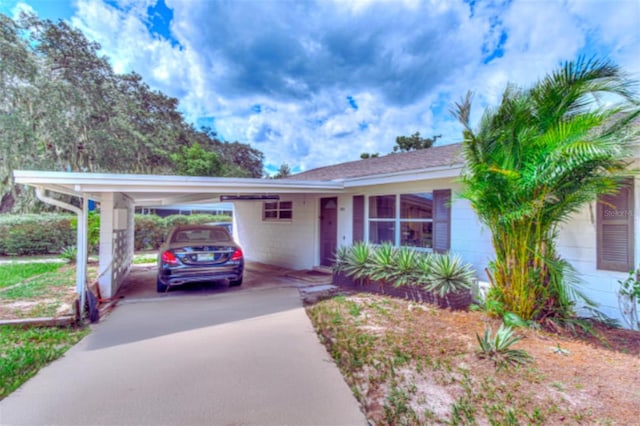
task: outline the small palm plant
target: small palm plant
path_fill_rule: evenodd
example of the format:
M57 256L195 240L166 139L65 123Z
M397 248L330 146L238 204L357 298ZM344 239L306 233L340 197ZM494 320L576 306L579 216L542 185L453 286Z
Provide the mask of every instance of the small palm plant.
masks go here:
M515 335L511 327L502 324L494 336L492 336L492 331L490 327L485 329L483 337L480 337L476 332L476 337L479 343L480 347L478 354L481 358L488 358L493 360L496 368L499 369L506 367L525 364L531 362L532 358L526 351L519 349L513 349L510 347L521 339L519 336Z
M333 272L336 273L344 272L347 263L349 251L349 247L345 246L340 246L335 253L333 259Z
M430 272L426 277L427 281L424 285L425 290L437 293L440 297L444 297L452 293L469 290L473 284L475 279L475 273L470 265L464 263L460 256L448 254L434 254L430 262Z
M388 243L384 243L373 250L371 257L371 262L369 276L371 279L380 281L384 283L393 282L396 274L395 263L396 250L392 244Z
M402 247L396 251L396 255L394 261L395 280L394 285L397 286L402 286L414 284L417 280L418 272L417 268L419 255L417 253L414 249L407 247Z
M75 246L68 246L63 249L59 255L60 258L68 262L73 264L76 262L77 254L77 247Z
M346 257L346 263L344 267L344 271L346 275L352 277L361 281L361 283L369 276L372 258L372 250L369 244L362 242L358 242L350 248Z
M430 281L430 276L431 278L433 260L438 255L431 253L424 253L416 258L415 273L416 285L424 288Z

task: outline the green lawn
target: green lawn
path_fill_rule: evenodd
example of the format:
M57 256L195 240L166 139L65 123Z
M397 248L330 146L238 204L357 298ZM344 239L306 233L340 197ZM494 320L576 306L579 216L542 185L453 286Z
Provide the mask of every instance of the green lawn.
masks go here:
M157 261L157 254L153 253L148 253L144 254L136 254L133 259L133 264L155 264Z
M57 267L49 271L44 271L38 274L34 270L32 275L18 282L19 284L12 287L0 291L0 300L29 300L45 298L54 298L66 293L75 288L75 276L76 272L74 267L61 268L62 264L56 264ZM48 264L39 264L43 266Z
M45 316L54 316L59 313L59 308L75 297L75 268L60 262L39 262L35 260L31 263L14 263L0 264L0 312L7 318L25 318ZM5 325L0 327L0 399L4 398L37 373L39 369L61 356L72 346L89 333L90 329L47 327L31 328ZM7 307L16 302L20 304L21 308L16 308L16 313ZM96 275L95 267L89 267L89 276Z
M3 325L0 329L0 399L4 398L26 381L35 375L39 369L61 356L72 346L89 333L89 329L55 328L23 328Z
M16 263L0 264L0 289L11 286L31 277L58 270L65 263L55 262L43 262L41 263Z

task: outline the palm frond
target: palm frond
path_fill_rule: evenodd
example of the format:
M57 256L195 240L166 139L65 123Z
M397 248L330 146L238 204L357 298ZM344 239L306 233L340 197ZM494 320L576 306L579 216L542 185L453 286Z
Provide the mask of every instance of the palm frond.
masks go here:
M571 301L580 294L568 278L572 275L569 264L554 257L554 233L557 226L599 195L614 192L619 186L621 177L629 173L628 149L640 135L640 126L632 124L640 115L640 102L636 94L637 83L631 80L611 61L582 57L574 61L567 62L526 90L511 84L506 87L499 105L485 110L477 130L471 129L469 123L471 100L470 94L459 103L454 114L466 129L463 147L466 164L460 179L463 187L458 196L468 200L482 223L491 230L496 257L493 272L498 295L506 310L516 312L528 321L534 315L568 315ZM600 104L598 98L602 94L613 95L620 101L617 105ZM517 303L523 306L513 307L508 303Z

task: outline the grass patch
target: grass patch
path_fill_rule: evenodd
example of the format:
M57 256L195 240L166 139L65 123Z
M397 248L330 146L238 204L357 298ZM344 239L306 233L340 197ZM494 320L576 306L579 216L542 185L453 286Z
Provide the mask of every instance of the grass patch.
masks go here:
M16 263L0 264L0 289L8 287L19 283L28 278L57 270L65 264L56 262L44 262L40 263Z
M63 264L47 264L57 267L53 270L34 275L11 286L0 289L0 319L13 319L39 317L53 317L73 314L73 304L77 296L75 289L76 285L76 270L75 265ZM97 265L90 265L87 270L88 281L96 280L97 275Z
M138 255L135 255L133 259L133 264L155 264L157 261L157 255L155 254L142 254Z
M1 326L0 331L0 399L4 398L36 374L38 370L61 356L72 346L89 333L89 329L57 328L30 328L26 329L8 326Z
M40 298L54 297L59 294L61 290L66 290L70 285L75 286L75 277L76 271L74 267L70 267L60 268L59 264L57 268L53 271L45 272L36 276L29 280L0 292L0 299L7 300L24 300Z

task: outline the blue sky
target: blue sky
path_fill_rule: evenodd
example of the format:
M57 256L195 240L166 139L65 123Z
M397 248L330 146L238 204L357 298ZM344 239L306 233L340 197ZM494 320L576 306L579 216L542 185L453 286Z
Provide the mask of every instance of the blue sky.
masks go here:
M19 9L30 9L43 18L68 21L100 44L117 72L137 71L149 85L179 99L181 111L190 122L214 128L225 140L249 143L264 152L268 169L275 171L284 161L297 171L359 158L361 152L390 153L397 137L419 131L423 136L442 135L439 144L458 142L462 128L450 117L449 108L469 90L475 91L473 117L476 122L485 107L496 104L508 81L527 87L562 62L583 55L609 57L640 81L640 0L490 1L462 0L353 0L286 1L252 0L221 1L207 0L0 0L0 12L13 17Z

